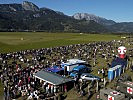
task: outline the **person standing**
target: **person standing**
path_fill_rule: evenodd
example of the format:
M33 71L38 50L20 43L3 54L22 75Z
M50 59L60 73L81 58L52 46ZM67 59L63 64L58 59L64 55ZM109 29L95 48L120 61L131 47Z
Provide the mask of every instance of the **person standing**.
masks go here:
M12 99L10 97L10 86L8 86L7 91L7 100L8 100Z
M64 91L67 92L67 86L68 85L64 84Z
M5 100L7 100L7 87L5 85L4 90L4 94Z
M67 66L65 66L64 69L64 76L66 76L67 70Z
M54 93L56 93L56 86L53 86L54 89Z
M48 86L46 86L46 93L48 93Z
M105 76L105 71L103 67L101 71L104 79Z
M98 68L98 74L102 73L101 72L100 68L99 70Z
M90 91L90 85L88 83L88 99L90 99L90 94L91 96Z
M49 92L53 94L54 92L54 88L52 84L51 87L51 92Z

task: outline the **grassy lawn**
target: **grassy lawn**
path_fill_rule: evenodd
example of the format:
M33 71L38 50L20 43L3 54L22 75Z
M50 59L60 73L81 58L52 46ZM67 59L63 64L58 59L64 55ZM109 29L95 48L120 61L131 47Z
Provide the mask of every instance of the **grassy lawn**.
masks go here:
M10 52L23 50L28 49L35 49L40 48L53 47L66 45L84 43L88 43L94 41L105 41L116 40L120 39L120 36L116 35L104 34L87 34L71 33L50 33L36 32L32 33L34 32L1 32L0 35L0 52Z

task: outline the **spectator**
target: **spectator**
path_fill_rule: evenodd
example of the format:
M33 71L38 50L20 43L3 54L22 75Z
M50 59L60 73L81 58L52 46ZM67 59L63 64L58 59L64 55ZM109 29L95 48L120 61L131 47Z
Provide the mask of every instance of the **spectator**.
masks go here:
M103 67L101 71L102 73L104 79L105 77L105 71Z

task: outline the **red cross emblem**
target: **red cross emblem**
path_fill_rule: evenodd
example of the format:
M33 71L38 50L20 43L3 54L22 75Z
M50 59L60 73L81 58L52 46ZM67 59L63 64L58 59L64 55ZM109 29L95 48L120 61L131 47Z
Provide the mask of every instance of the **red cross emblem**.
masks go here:
M109 100L112 100L112 97L110 97Z
M108 100L114 100L114 97L113 97L109 95L108 96Z
M132 94L133 94L133 89L129 87L127 87L127 93Z

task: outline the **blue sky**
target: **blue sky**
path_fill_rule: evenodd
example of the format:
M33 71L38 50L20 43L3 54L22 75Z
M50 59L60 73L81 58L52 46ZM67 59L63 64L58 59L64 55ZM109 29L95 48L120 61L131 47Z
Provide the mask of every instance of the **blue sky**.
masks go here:
M133 22L133 0L26 0L34 3L38 6L41 7L45 7L50 8L54 10L63 12L68 15L73 15L74 13L78 13L78 12L94 14L98 16L105 17L103 18L111 19L117 22ZM0 4L7 3L21 3L24 1L22 0L0 0Z

